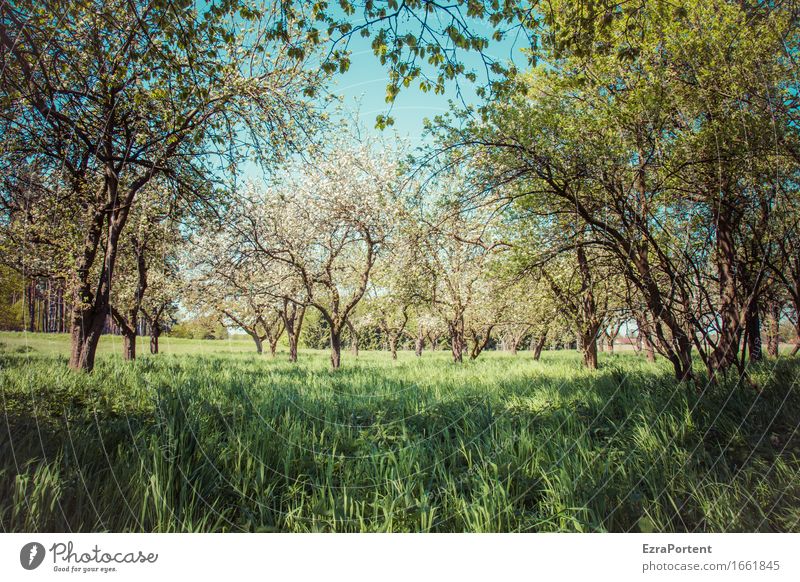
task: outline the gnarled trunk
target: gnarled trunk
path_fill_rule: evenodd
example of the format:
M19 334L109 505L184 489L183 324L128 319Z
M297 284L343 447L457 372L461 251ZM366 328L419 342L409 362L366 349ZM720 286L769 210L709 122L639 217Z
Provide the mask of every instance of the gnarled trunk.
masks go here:
M256 346L256 350L259 355L263 353L263 343L261 337L256 333L248 331L248 335L249 334L253 340Z
M465 344L463 325L463 318L462 318L448 324L450 335L451 351L454 363L463 363L463 352Z
M306 307L293 302L288 299L284 299L283 308L281 311L281 315L287 335L289 348L289 361L296 362L298 357L298 347L299 339Z
M715 211L716 238L715 245L715 258L718 281L719 302L718 311L721 324L719 329L715 348L708 358L707 365L710 379L714 381L717 375L726 371L732 366L738 365L739 346L743 330L740 324L741 307L739 303L740 290L737 289L735 244L734 235L734 218L732 212L721 200Z
M339 369L341 364L341 329L331 327L330 336L330 341L331 353L330 357L331 365L334 370Z
M72 319L70 368L88 372L93 369L96 351L106 318L111 309L110 302L111 284L117 256L120 236L127 221L129 211L136 192L148 183L150 176L143 176L136 179L123 197L119 197L119 185L117 173L110 164L106 169L102 191L106 200L113 203L114 209L109 214L106 203L90 211L89 224L84 237L82 250L77 262L75 273L76 277ZM96 286L92 280L92 267L95 262L104 225L107 225L107 235L99 275ZM141 293L137 299L141 302Z
M606 343L609 353L614 354L615 348L615 343L616 339L619 335L622 326L621 324L611 328L611 332L605 330L604 334Z
M655 344L673 366L675 380L682 382L694 379L691 364L691 353L692 343L672 309L667 297L663 295L651 268L647 242L640 245L630 245L625 247L632 256L630 277L642 294L647 311L653 318L653 322L646 322L644 312L636 317L637 324L648 361L655 361ZM664 326L669 330L671 337L665 333ZM670 267L669 263L662 263L663 268Z
M596 370L598 367L598 354L596 334L597 334L597 329L593 329L590 327L589 329L582 331L580 339L584 365L591 370Z
M538 337L533 346L533 357L534 361L539 361L541 356L542 351L546 341L546 334L543 334Z
M645 353L646 358L648 362L655 362L655 351L654 347L646 333L642 337L643 348Z
M28 332L35 332L35 312L36 290L36 284L35 279L31 279L29 283L25 288L25 300L27 308L27 321L25 325Z
M131 361L135 359L136 355L136 338L137 334L136 323L136 316L139 308L129 310L126 317L111 305L110 310L113 320L117 325L121 333L123 340L123 359L126 361Z
M779 348L780 332L779 327L780 323L781 305L776 301L771 301L768 305L767 313L768 317L767 340L767 352L768 356L775 358L779 356Z
M151 323L150 326L150 354L159 354L159 339L161 332L160 325Z
M750 304L747 314L746 328L749 354L749 360L752 364L763 360L761 330L761 322L759 310L757 302L754 299Z
M138 317L138 302L136 308L129 311L127 321L125 325L121 325L123 336L123 359L127 361L135 360L136 356L137 319Z
M461 340L457 337L451 337L451 351L454 363L463 363L463 346Z
M424 334L421 326L419 326L418 333L415 342L415 354L417 357L421 357L423 352L424 346Z
M94 367L96 351L110 308L106 296L95 297L93 298L89 290L90 285L87 277L81 289L76 292L73 304L71 319L71 352L69 365L71 369L87 372L92 371Z
M644 314L640 314L635 317L637 328L637 341L638 351L643 351L647 361L651 363L655 361L655 350L650 337L651 330L645 318Z
M135 330L133 333L129 330L123 330L122 336L123 340L123 359L130 362L136 358L136 337Z
M268 343L270 351L270 355L273 359L276 356L278 343L285 329L284 317L282 312L278 311L273 313L271 318L262 314L258 317L257 322L254 326L254 331L260 322L263 331L262 340L266 339Z
M796 337L795 341L795 345L790 355L793 357L797 355L800 351L800 312L797 315L797 320L795 323L795 333Z
M470 359L475 360L488 345L491 338L491 333L494 326L490 325L484 329L479 331L474 329L474 328L470 330L471 345L470 354Z
M101 316L96 314L93 309L82 309L76 306L72 311L71 324L71 351L69 365L71 369L87 372L93 371L96 351L106 318L105 311Z

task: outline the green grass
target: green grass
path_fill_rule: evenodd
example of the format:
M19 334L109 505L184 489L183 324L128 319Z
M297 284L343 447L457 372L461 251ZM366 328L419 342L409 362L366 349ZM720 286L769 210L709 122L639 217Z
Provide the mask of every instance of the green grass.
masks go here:
M584 371L575 352L546 352L538 363L527 355L485 354L477 361L454 366L446 353L425 353L421 360L406 352L394 363L385 353L363 353L357 360L346 354L343 369L331 374L326 353L305 351L298 365L254 354L247 341L194 341L163 338L164 353L124 364L117 354L119 338L104 338L96 371L87 377L66 370L67 337L0 333L0 527L10 531L800 531L800 393L800 362L786 358L766 363L751 374L762 392L732 380L700 390L675 384L664 361L651 365L632 355L603 356L598 373Z

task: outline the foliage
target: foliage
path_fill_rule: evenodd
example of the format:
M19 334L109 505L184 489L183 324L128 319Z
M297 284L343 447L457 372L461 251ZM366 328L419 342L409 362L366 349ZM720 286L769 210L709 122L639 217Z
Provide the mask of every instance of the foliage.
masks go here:
M4 3L0 9L0 44L3 56L0 125L4 140L0 163L9 176L2 190L5 213L1 238L9 240L17 268L32 246L41 266L49 275L67 278L73 298L73 369L92 370L96 346L108 314L119 246L125 243L131 211L142 202L141 192L153 182L164 181L172 187L161 192L175 197L175 204L191 208L195 214L224 202L224 171L235 174L238 165L258 154L257 161L268 168L306 140L322 117L311 97L327 77L320 70L304 67L318 42L309 39L295 17L289 18L277 3L254 6L243 0L203 6L187 3L114 0L70 3L21 1Z
M735 368L744 375L744 351L754 360L761 357L759 316L766 310L768 266L773 259L791 297L798 283L788 281L796 251L782 248L785 237L774 236L794 220L774 212L777 207L791 208L797 196L797 104L795 54L800 36L791 5L654 1L643 4L610 4L601 18L597 3L551 2L545 20L551 32L537 53L548 61L525 75L526 89L485 108L479 117L462 110L434 126L446 164L461 163L469 168L470 184L461 195L473 203L489 205L515 219L512 229L523 232L515 240L527 270L559 268L557 256L577 254L574 272L583 272L583 311L597 312L596 282L614 273L616 289L634 288L627 310L645 310L652 343L673 365L677 379L692 379L691 352L699 353L711 376ZM605 322L596 312L581 326L592 343ZM581 247L591 263L599 261L603 269L580 267Z
M189 339L227 339L229 334L227 328L215 317L203 316L180 321L171 328L169 332L169 336L178 338Z
M18 273L7 267L0 265L0 329L5 330L21 330L23 326L23 310L24 280Z

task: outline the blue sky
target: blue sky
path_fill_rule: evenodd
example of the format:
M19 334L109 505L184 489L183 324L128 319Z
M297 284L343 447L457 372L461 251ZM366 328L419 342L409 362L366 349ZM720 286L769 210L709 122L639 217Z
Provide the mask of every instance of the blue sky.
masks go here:
M363 125L368 128L374 128L376 115L390 113L389 105L385 102L386 86L388 82L387 68L375 57L370 46L370 40L355 36L351 43L351 65L348 71L335 77L331 92L342 97L345 106L352 110L358 109ZM423 120L448 111L450 99L460 104L456 90L460 87L465 103L475 104L480 101L474 90L486 77L481 75L483 65L478 54L464 52L463 56L468 68L474 67L479 76L476 85L464 79L448 83L444 94L425 93L419 90L419 82L401 90L390 111L395 123L391 129L396 131L401 138L407 138L414 146L422 144ZM522 40L516 43L510 38L500 43L492 42L486 53L501 62L508 62L512 57L519 68L524 67L525 59L521 52ZM489 39L490 31L484 34Z
M402 89L391 106L385 102L386 88L389 79L387 66L382 64L372 51L370 38L353 35L349 47L351 64L347 72L334 74L329 92L341 98L344 109L357 114L362 128L389 139L396 135L413 149L424 143L424 120L446 112L450 109L449 102L453 101L460 106L463 102L470 105L481 103L475 90L487 81L483 62L479 54L461 51L458 56L465 64L468 71L472 69L479 75L475 84L463 78L446 83L444 95L419 90L419 80L408 87ZM527 58L521 51L528 47L524 40L510 36L500 42L489 40L489 48L484 52L495 60L505 64L513 59L518 68L525 69ZM255 162L246 162L240 169L244 179L258 182L265 178ZM395 124L383 132L375 127L376 116L390 114ZM475 31L486 39L491 39L492 30L485 22L473 21ZM431 78L435 78L437 72L431 67L424 70ZM356 25L362 20L354 19L351 24Z

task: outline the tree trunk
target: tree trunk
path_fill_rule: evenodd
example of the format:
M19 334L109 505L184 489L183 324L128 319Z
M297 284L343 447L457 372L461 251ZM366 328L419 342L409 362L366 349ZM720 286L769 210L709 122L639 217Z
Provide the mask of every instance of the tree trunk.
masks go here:
M682 382L692 380L694 376L691 364L691 356L692 342L684 330L680 321L672 310L670 305L661 292L652 271L648 257L648 248L645 243L637 249L638 245L629 248L634 257L633 263L635 267L630 276L642 293L647 311L654 318L652 323L644 321L644 314L636 318L646 351L648 361L654 361L653 345L657 344L664 355L672 364L676 380ZM669 330L671 338L665 333L664 326Z
M516 356L518 352L518 345L520 340L516 338L513 338L510 342L510 350L511 355Z
M415 342L415 355L421 358L424 347L424 341L425 335L424 335L422 326L418 326L418 333Z
M389 343L389 347L391 354L392 360L397 360L398 356L397 351L397 337L393 334L389 334L388 339Z
M98 295L90 301L89 282L85 279L83 285L77 290L72 314L71 329L71 347L70 368L85 372L91 372L94 367L97 346L111 312L111 307L108 301L108 279L107 274L101 274L102 281Z
M462 363L463 361L464 338L463 334L463 330L459 328L458 322L450 323L450 336L451 350L454 363Z
M72 323L70 368L88 372L93 370L97 346L107 317L111 312L110 298L112 279L116 261L120 236L127 220L130 204L120 204L109 216L105 208L93 210L90 225L85 234L83 250L77 262L76 269L77 280L74 295ZM96 286L92 283L91 269L95 259L106 219L108 219L103 258ZM118 183L116 175L112 168L107 168L106 179L103 187L107 194L109 200L118 201ZM133 196L148 180L137 179L127 195L132 202ZM142 296L139 292L139 303Z
M255 333L249 332L249 334L253 340L256 346L256 350L259 355L263 353L263 346L262 339L257 335L259 334Z
M596 333L594 334L590 331L581 335L581 342L584 365L591 370L596 370L598 367L598 354L596 337Z
M150 354L159 354L159 337L161 333L160 325L156 323L151 323L150 330Z
M484 349L486 349L491 338L491 335L494 325L490 325L481 331L477 331L474 329L470 329L470 336L472 344L470 352L470 359L475 360L481 354Z
M537 340L534 346L533 357L534 361L539 361L540 359L541 353L546 341L546 334L542 334Z
M330 339L331 355L330 357L332 369L339 369L341 364L341 330L335 329L332 325L330 333Z
M74 370L89 372L93 370L94 366L96 350L104 325L106 313L96 314L93 309L83 309L74 306L71 321L71 352L69 366Z
M687 382L694 379L694 375L692 367L692 345L689 339L684 333L680 338L676 338L675 343L677 347L674 354L670 359L673 366L675 377L679 382Z
M655 353L654 346L650 338L651 329L646 321L644 313L635 317L637 328L637 343L641 347L638 349L644 351L647 361L651 363L655 361Z
M754 363L763 361L761 329L761 320L757 301L752 300L748 310L746 323L749 355L749 359L750 363Z
M767 344L767 352L770 357L777 358L779 353L780 329L779 331L781 307L777 301L771 301L768 305L768 330L767 335L768 339Z
M739 318L739 291L736 278L734 228L732 211L719 202L719 208L715 209L716 238L715 247L715 260L717 269L719 301L718 311L721 324L718 334L717 345L711 354L707 365L712 382L718 373L723 373L733 365L738 365L739 344L742 331Z
M127 318L112 307L111 310L113 319L116 320L123 338L123 360L128 361L135 360L136 356L137 321L138 313L138 302L136 307L130 309L127 313Z
M122 338L123 336L123 359L126 361L131 361L136 359L136 335L135 330L129 329L123 331Z
M642 334L642 341L644 348L644 350L647 361L652 363L655 362L655 352L654 347L647 334Z
M270 354L272 358L276 357L277 347L277 343L278 345L279 338L276 338L269 341Z
M452 337L452 343L451 350L454 363L463 363L463 347L457 337Z
M35 280L32 279L26 287L26 293L28 316L28 320L26 324L27 331L31 332L35 332Z
M284 305L281 314L287 335L289 347L289 362L296 362L298 357L298 344L305 312L305 307L293 303L287 299L284 299Z
M116 255L116 239L109 237L109 246L114 245L113 252L109 253L112 249L108 249L103 264L96 296L92 294L92 284L90 280L91 268L96 256L103 226L106 216L105 211L95 210L92 214L91 221L84 239L83 250L76 266L76 284L72 299L71 330L71 352L69 365L71 369L87 372L93 370L96 350L109 309L109 284L108 267L113 267Z

